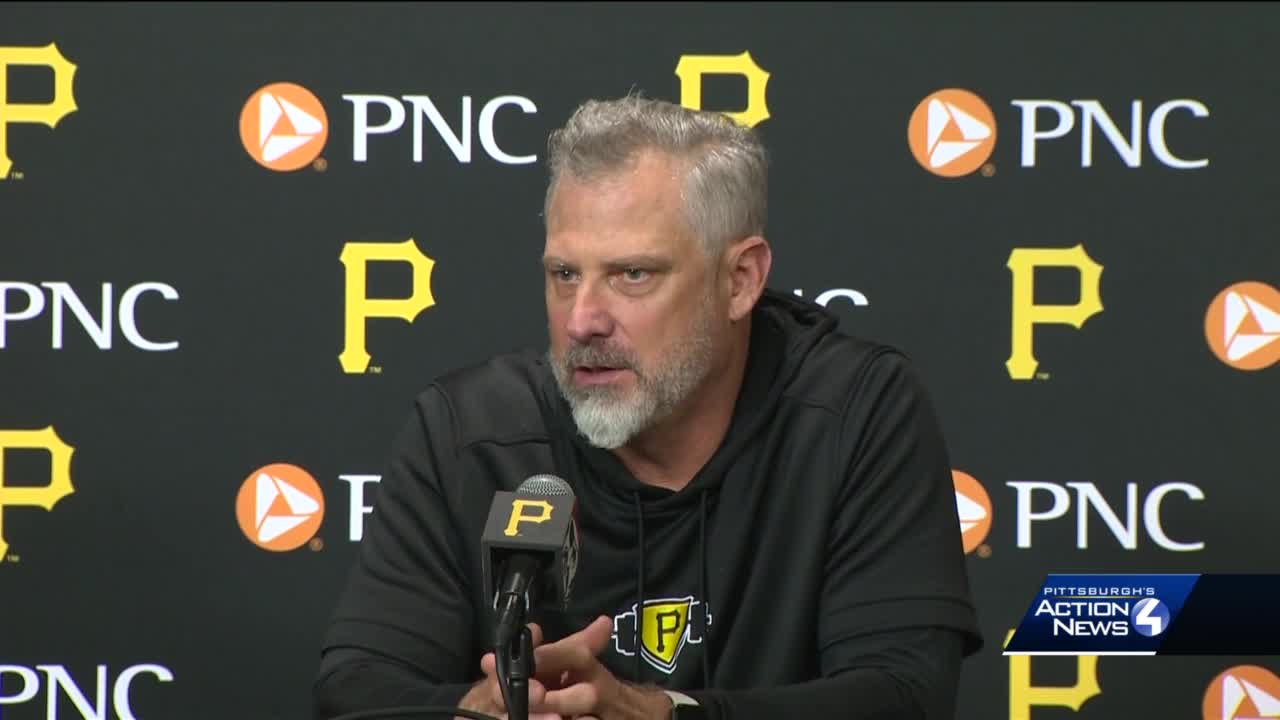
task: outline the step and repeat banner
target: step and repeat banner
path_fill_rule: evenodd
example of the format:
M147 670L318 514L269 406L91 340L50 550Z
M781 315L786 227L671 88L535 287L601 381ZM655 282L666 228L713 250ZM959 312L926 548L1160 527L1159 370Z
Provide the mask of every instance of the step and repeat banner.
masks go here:
M1157 717L1215 720L1280 716L1280 659L1264 657L1005 657L1001 648L1049 573L1280 572L1276 529L1280 324L1276 117L1280 116L1280 12L1275 5L163 5L34 5L0 7L0 719L289 720L308 718L321 636L373 508L393 434L433 377L496 353L546 344L540 263L546 138L583 100L637 92L727 114L760 131L771 153L772 287L825 304L847 331L901 347L919 365L939 408L953 460L958 514L987 648L965 663L958 718L1056 720Z

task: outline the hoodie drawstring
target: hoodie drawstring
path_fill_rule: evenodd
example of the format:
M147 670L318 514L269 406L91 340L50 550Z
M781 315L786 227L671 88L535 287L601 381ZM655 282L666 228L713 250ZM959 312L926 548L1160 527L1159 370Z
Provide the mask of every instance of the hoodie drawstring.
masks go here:
M638 491L634 491L633 497L637 518L638 545L639 559L637 566L638 578L637 576L638 596L636 606L636 619L635 623L636 633L635 642L633 646L635 650L635 667L634 672L635 682L640 683L642 668L641 661L643 637L644 609L645 543L643 510Z
M711 687L709 658L710 650L710 645L708 633L708 619L711 607L708 593L707 570L707 539L706 532L707 502L707 490L703 489L700 495L699 543L700 551L699 596L703 605L700 620L702 642L703 646L701 655L703 680L703 689Z
M702 641L701 665L703 680L703 688L711 688L710 645L708 632L711 604L708 589L709 585L707 571L707 540L706 527L708 490L704 489L700 494L699 531L699 553L698 596L702 603L702 611L699 615L700 634ZM635 683L641 682L644 614L645 543L643 506L637 490L632 495L637 521L637 540L639 556L637 566L637 592L634 649L635 647L634 672Z

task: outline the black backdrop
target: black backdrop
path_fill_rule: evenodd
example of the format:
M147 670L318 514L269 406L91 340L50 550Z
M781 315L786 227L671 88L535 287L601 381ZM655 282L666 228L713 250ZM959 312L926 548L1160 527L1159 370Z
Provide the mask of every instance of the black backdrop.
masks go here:
M1279 664L1269 658L1003 658L999 649L1047 572L1276 572L1276 344L1238 360L1221 360L1210 345L1226 331L1209 305L1248 301L1279 311L1275 184L1280 14L1274 5L1193 5L92 5L7 5L0 9L0 131L11 167L0 183L0 591L0 718L306 718L321 632L356 549L352 522L373 499L390 440L414 397L435 375L502 350L546 343L539 264L545 140L581 100L634 91L680 102L699 83L702 108L736 112L761 89L769 117L756 122L772 154L770 238L776 255L771 287L827 298L846 330L900 346L916 360L936 397L956 469L978 480L989 499L965 537L987 650L965 664L959 718L1198 717L1210 683L1231 666L1263 665L1262 686L1280 694ZM995 129L961 160L989 159L961 177L939 177L913 157L908 122L926 97L950 88L970 91L988 106ZM237 494L261 467L288 462L315 479L324 511L277 539L293 550L262 549L262 529L237 523ZM323 107L324 142L300 115L270 130L302 136L298 171L274 171L256 162L262 87L283 81L301 86ZM1057 303L1081 310L1095 292L1102 308L1081 325L1035 324L1033 373L1008 370L1016 324ZM340 362L349 312L366 328L367 368L348 373ZM409 298L418 277L411 323L362 302L352 283L366 278L368 298ZM367 159L356 161L358 106L374 129L405 110L399 130L367 135ZM460 160L434 127L424 99L471 148ZM1035 287L1018 310L1010 258L1022 260ZM1262 311L1250 313L1236 335L1275 335ZM687 68L759 68L751 74L675 74L683 57ZM978 110L944 93L942 120ZM52 124L63 81L77 109ZM426 262L355 262L379 250ZM1135 101L1140 135L1127 164L1120 149L1132 138ZM954 120L941 140L965 142ZM414 161L414 123L421 127L421 161ZM1074 267L1050 267L1075 246ZM1172 168L1169 155L1204 166ZM250 98L247 145L240 116ZM1092 283L1084 257L1103 268Z

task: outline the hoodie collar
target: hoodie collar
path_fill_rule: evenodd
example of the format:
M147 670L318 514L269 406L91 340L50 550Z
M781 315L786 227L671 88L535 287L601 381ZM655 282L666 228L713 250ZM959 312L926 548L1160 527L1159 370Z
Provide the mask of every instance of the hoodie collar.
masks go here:
M717 450L684 490L676 492L643 484L636 480L614 452L592 446L577 430L570 410L551 378L550 388L557 428L552 428L553 442L559 466L572 457L573 466L562 468L576 476L575 486L598 485L581 491L608 496L607 502L626 515L633 514L634 493L638 493L648 512L658 515L697 502L703 490L717 492L727 466L772 418L783 391L805 356L817 341L834 328L836 321L826 310L809 301L766 289L753 311L747 364L731 421L725 436Z

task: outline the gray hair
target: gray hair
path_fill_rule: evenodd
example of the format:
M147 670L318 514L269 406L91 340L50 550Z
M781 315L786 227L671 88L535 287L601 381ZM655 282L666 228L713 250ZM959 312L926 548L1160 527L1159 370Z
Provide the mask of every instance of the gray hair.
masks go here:
M558 182L565 173L579 181L588 181L624 169L642 150L658 150L680 162L686 172L681 193L688 227L702 241L704 251L714 259L733 240L764 233L767 211L767 155L757 133L718 112L691 110L669 102L630 95L616 100L590 100L580 105L563 128L553 131L548 142L549 183L544 203L545 220Z

